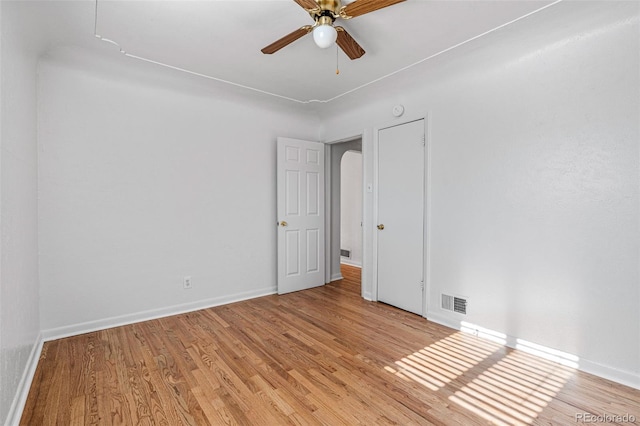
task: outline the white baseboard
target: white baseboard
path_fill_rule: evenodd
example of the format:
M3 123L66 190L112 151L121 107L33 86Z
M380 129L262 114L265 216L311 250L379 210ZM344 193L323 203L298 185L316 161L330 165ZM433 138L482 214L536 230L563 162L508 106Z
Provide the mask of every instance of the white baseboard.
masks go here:
M6 420L5 426L13 426L19 424L28 396L42 350L44 341L41 332L37 337L37 338L32 348L20 381Z
M356 262L352 261L349 259L341 258L340 263L343 264L355 267L362 268L362 266L361 262Z
M618 369L598 363L583 359L581 359L579 363L579 368L580 370L618 383L640 390L640 375L630 372Z
M335 274L333 274L330 279L330 282L338 281L343 279L343 276L339 273Z
M42 331L43 341L48 341L77 335L106 329L165 317L194 311L241 301L273 294L277 292L277 287L268 287L262 289L188 303L135 313L92 321L66 326L44 330Z
M580 357L577 362L578 370L594 375L611 381L640 390L640 374L622 370L585 359ZM460 323L461 322L441 314L432 312L428 312L426 318L430 321L459 331L463 331ZM514 336L507 335L505 338L506 341L505 346L516 349L516 343L519 338Z
M431 312L427 312L425 316L426 319L432 322L460 331L461 328L460 323L444 315L441 315L437 313Z

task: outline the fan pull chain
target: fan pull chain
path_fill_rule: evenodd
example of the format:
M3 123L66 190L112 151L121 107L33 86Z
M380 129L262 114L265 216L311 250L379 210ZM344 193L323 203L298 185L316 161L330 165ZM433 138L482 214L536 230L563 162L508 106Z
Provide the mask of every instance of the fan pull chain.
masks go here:
M338 61L339 54L339 50L337 44L336 46L336 75L338 75L340 73Z

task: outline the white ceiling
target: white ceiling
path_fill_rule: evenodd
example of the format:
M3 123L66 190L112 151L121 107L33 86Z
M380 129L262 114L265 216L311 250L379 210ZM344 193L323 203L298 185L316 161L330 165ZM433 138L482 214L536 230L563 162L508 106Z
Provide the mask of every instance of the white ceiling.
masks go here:
M324 50L316 47L310 34L271 55L262 54L260 49L303 25L312 23L310 16L292 0L230 1L121 1L97 0L96 34L117 44L106 43L114 53L121 49L129 55L167 65L194 73L305 103L312 101L328 101L350 91L384 77L506 24L519 25L515 21L545 7L555 7L551 1L538 0L534 1L455 1L409 0L341 23L367 52L362 58L352 61L334 47ZM84 12L82 19L92 21L80 23L85 38L87 28L94 29L93 17ZM341 74L336 74L336 60ZM95 3L90 2L92 16Z

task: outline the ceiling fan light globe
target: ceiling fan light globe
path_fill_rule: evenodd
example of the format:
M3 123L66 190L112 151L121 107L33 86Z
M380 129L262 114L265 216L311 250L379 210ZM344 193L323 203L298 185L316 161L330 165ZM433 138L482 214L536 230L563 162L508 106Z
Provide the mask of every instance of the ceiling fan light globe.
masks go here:
M324 24L316 27L313 31L313 35L314 41L318 47L323 48L327 48L333 45L337 38L337 31L333 26Z

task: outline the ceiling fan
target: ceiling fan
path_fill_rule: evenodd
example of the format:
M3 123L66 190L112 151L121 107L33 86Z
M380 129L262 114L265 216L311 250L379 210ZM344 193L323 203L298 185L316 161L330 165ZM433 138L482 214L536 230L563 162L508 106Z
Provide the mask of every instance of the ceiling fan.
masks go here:
M406 0L357 0L342 7L340 0L293 0L307 11L315 22L313 25L305 25L260 50L266 54L272 54L312 31L314 40L320 48L326 48L336 43L351 60L356 59L365 54L364 50L349 34L342 26L334 26L335 19L350 19Z

